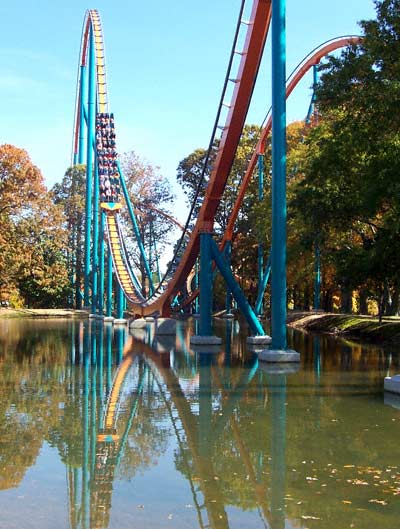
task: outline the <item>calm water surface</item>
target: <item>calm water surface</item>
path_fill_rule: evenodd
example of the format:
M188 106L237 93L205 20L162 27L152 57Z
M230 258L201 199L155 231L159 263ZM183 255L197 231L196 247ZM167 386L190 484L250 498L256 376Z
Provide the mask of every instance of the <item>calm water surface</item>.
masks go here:
M400 403L382 392L384 375L400 373L399 347L384 349L298 333L290 334L290 345L302 354L299 370L285 373L268 369L245 347L245 332L237 322L217 323L217 333L225 340L220 352L214 355L195 355L188 342L195 322L179 322L176 338L165 337L155 340L149 328L134 335L93 322L0 320L0 528L80 529L115 528L227 529L240 528L394 529L400 526Z

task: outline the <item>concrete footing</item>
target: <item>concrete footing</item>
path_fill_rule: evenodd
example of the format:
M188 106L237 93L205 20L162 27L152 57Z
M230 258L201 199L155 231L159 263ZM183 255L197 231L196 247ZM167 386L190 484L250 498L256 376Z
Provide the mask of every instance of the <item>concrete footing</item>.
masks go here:
M289 349L281 350L264 349L264 350L258 352L258 356L259 360L266 362L273 363L281 363L296 362L300 362L300 355L298 352Z
M191 336L190 341L191 345L219 345L222 343L222 339L214 335L208 336L198 335L195 335Z
M145 319L141 318L140 318L130 321L129 327L132 329L142 329L148 327L149 323Z
M157 318L155 321L155 334L158 335L169 335L176 334L176 320L175 320L171 318Z
M261 346L270 344L272 342L272 338L270 336L266 335L259 335L257 336L249 336L246 341L248 345L257 346Z
M144 318L146 322L151 323L155 321L155 318L152 316L148 316Z
M384 390L389 392L394 393L400 394L400 376L399 374L391 377L385 377L384 382Z
M259 362L259 368L261 371L270 375L288 375L296 373L300 370L300 362L277 363L263 362Z
M125 325L127 324L127 320L123 318L119 319L118 318L114 319L114 325Z
M89 319L96 319L97 317L97 315L92 313L89 314Z
M106 323L110 323L114 322L114 317L110 316L105 316L104 318L104 322Z

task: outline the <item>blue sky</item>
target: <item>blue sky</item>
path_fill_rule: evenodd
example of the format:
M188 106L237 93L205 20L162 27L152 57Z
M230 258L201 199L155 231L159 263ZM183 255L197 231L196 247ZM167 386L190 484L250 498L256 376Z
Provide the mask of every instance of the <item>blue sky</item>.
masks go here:
M70 163L77 66L83 18L86 8L96 8L100 11L105 39L110 107L116 118L118 151L133 150L152 163L161 167L161 172L173 182L178 162L194 149L208 144L234 32L240 0L181 0L144 2L123 0L108 1L100 0L93 6L79 0L58 1L20 0L16 2L2 2L0 8L0 83L1 111L0 143L10 143L26 149L34 162L41 170L49 187L60 180ZM336 0L332 2L317 0L287 0L287 69L288 73L313 48L328 39L339 35L359 33L357 21L374 17L373 0ZM260 124L270 104L270 49L267 45L248 120ZM288 103L288 121L304 118L309 103L311 78L303 81Z

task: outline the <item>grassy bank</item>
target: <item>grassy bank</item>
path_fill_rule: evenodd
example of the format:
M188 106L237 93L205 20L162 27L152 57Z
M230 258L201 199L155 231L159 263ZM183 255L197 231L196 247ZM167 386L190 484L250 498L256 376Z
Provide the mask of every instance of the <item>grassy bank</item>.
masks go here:
M68 309L22 309L4 308L0 308L0 319L21 318L78 318L87 317L88 315L87 311Z
M380 324L378 318L367 316L361 316L344 314L322 313L294 312L289 314L288 321L289 325L295 328L301 328L309 331L339 335L353 339L377 343L389 343L400 342L400 318L396 317L384 318Z

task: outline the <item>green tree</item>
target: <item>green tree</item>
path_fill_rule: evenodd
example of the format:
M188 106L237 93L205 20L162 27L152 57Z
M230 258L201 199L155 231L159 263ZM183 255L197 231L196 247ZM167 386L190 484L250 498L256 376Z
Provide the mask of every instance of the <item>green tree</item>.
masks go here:
M0 293L14 304L26 303L31 306L53 306L65 304L68 285L66 271L64 250L66 246L65 233L61 226L63 221L60 209L53 203L51 194L48 193L39 169L33 165L26 150L5 144L0 147Z
M71 283L74 287L74 291L75 305L78 310L82 307L82 298L81 293L83 281L84 230L85 218L85 196L86 166L82 165L78 165L69 168L66 172L61 183L55 184L52 190L54 197L55 203L62 206L65 218L65 228L68 236L67 249L68 272Z
M297 189L295 203L311 233L318 228L325 251L335 269L335 279L343 294L343 304L349 308L349 294L354 288L366 292L380 301L380 313L397 311L399 299L399 254L397 250L400 233L400 186L398 178L400 166L400 144L398 108L400 97L399 75L400 71L400 2L396 0L376 1L377 19L360 22L364 37L359 44L347 48L339 58L331 57L322 68L323 73L317 95L318 108L323 120L310 132L307 142L307 151L302 164L304 176Z

